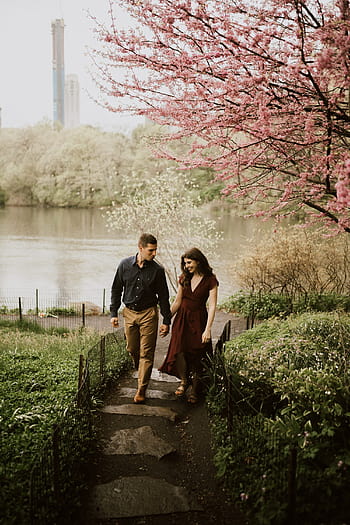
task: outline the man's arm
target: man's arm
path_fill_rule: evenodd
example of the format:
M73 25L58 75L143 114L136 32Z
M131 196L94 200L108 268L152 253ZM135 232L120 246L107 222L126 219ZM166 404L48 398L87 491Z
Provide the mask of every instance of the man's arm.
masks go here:
M122 274L122 265L120 264L115 275L111 291L111 301L110 308L111 322L113 326L118 326L119 322L118 321L118 311L120 307L121 303L121 299L123 288L123 283L121 278Z
M169 292L164 269L160 267L157 278L157 291L158 299L160 307L160 312L163 317L163 325L168 327L167 333L169 329L169 325L171 324L171 318L172 316L170 308L169 297ZM165 330L164 327L163 334Z

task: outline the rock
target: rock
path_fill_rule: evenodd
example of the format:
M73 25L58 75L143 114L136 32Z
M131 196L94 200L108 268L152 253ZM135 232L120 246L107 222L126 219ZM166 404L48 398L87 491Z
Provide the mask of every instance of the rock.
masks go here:
M126 404L124 405L108 405L102 408L100 412L111 414L129 415L138 416L156 416L163 417L171 421L175 422L178 415L173 409L165 407L149 406L145 405L131 404Z
M176 512L187 512L193 510L202 510L201 506L189 496L188 491L181 487L173 485L162 479L157 479L145 476L138 476L136 477L126 477L114 480L109 483L97 485L94 489L91 504L91 511L97 519L112 519L128 517L153 515L168 514Z
M179 382L181 380L174 376L160 372L158 369L154 368L153 367L152 372L151 379L155 381L166 382L170 382L174 383ZM137 378L138 377L138 373L139 372L135 371L132 376L133 378Z
M133 455L144 454L154 456L160 459L165 456L176 451L174 447L162 439L158 437L150 426L144 426L136 428L124 429L115 432L104 449L104 454L109 455Z
M172 393L159 390L157 390L147 389L147 396L148 398L169 400L174 399L174 395ZM134 388L123 387L123 388L118 389L118 394L120 397L124 397L132 399L135 395L136 389Z

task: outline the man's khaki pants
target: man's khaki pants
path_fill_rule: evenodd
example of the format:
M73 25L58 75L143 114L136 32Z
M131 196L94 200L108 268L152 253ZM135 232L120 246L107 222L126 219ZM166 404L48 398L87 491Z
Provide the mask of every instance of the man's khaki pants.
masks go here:
M145 393L151 376L154 360L154 356L156 344L158 327L158 307L153 307L137 312L125 307L123 311L124 327L127 345L127 349L130 353L138 370L138 389Z

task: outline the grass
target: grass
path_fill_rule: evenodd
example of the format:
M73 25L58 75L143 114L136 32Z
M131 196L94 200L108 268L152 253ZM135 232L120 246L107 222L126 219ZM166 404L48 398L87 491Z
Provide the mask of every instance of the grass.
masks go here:
M0 511L6 525L14 523L27 523L26 508L28 504L28 482L33 462L45 443L51 438L53 425L62 415L67 406L71 404L76 395L78 382L79 354L84 353L98 341L100 336L96 333L85 330L71 332L55 330L47 331L31 323L9 322L1 322L0 327L0 479L0 489L5 508Z

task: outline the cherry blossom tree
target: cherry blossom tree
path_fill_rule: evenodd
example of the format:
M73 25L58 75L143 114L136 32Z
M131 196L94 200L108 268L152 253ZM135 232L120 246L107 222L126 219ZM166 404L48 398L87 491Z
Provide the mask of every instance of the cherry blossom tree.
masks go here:
M307 222L311 219L350 233L350 154L349 150L350 122L349 68L350 64L350 0L153 0L110 0L110 25L95 24L100 43L92 53L95 66L95 78L101 90L105 106L112 111L126 111L145 116L157 123L170 126L172 137L189 143L186 154L178 158L167 150L166 143L158 146L159 154L177 160L181 167L210 167L226 185L225 194L259 207L258 215L281 217L304 210ZM117 9L118 5L128 11L132 23L128 29L119 28Z

